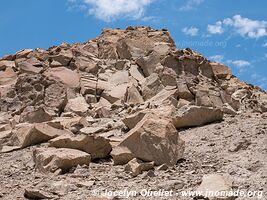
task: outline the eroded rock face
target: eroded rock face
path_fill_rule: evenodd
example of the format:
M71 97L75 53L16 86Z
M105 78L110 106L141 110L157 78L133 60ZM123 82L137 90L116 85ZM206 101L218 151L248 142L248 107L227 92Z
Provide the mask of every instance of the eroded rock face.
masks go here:
M33 107L33 111L37 110L41 107L45 107L49 110L54 111L57 113L65 106L67 97L67 92L65 87L61 83L51 80L40 74L33 75L31 74L21 74L16 82L1 98L1 110L11 112L13 112L17 114L21 114L26 108Z

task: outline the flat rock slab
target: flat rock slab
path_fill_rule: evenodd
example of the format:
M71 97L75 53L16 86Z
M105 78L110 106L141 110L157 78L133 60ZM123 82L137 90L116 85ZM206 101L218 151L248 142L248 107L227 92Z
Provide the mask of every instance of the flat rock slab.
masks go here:
M177 110L177 112L172 116L173 118L173 123L176 128L182 128L189 127L198 126L218 121L221 121L223 118L223 113L220 109L209 107L195 106L191 105L187 105Z
M52 172L52 173L57 171L60 170L60 172L65 173L69 171L72 167L76 167L78 165L89 165L91 158L90 154L77 150L73 149L61 148L58 149L54 148L38 148L33 150L33 158L35 165L36 170L40 172L47 173Z
M63 135L58 137L51 140L50 145L51 146L59 148L68 148L80 150L89 153L91 156L92 161L93 159L104 158L108 156L111 150L111 146L109 142L109 140L99 136L87 135L81 135L73 136L67 135Z

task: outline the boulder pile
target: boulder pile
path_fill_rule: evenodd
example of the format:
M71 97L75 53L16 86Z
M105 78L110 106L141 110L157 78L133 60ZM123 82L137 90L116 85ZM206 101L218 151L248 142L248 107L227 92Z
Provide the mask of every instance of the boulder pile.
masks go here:
M175 165L184 155L185 144L179 136L179 129L203 125L214 122L223 120L223 114L235 115L248 110L255 112L267 112L267 94L258 87L242 82L231 73L231 69L223 64L211 62L200 54L188 48L182 50L177 49L173 40L167 30L155 30L149 27L129 27L125 30L115 29L104 29L100 36L82 44L74 44L70 45L66 43L46 49L24 49L13 55L9 55L0 59L0 149L3 153L43 143L48 144L34 149L33 158L37 170L42 172L63 173L78 165L87 165L94 160L111 157L116 165L128 164L125 168L135 176L145 170L149 170L155 165Z

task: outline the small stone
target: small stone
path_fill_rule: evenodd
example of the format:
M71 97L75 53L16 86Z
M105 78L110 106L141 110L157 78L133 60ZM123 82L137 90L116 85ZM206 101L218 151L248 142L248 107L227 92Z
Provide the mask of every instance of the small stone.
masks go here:
M24 193L24 197L28 199L52 199L52 196L49 195L45 192L41 191L37 189L25 189Z

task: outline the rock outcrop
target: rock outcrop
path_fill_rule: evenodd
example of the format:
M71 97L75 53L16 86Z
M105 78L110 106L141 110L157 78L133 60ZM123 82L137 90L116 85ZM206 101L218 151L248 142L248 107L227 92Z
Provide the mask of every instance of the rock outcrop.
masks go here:
M183 156L185 146L176 128L185 128L203 125L223 120L223 115L237 115L243 112L255 112L262 113L267 111L267 96L266 92L255 86L242 82L232 74L230 68L222 64L212 62L191 49L177 49L173 40L167 30L157 30L147 27L130 27L125 30L115 29L104 29L100 36L82 44L69 44L65 43L46 49L24 49L13 55L6 56L0 59L0 146L2 153L48 142L53 148L35 150L34 157L37 168L41 171L52 171L61 170L65 172L77 165L88 164L91 160L107 158L111 155L115 164L126 164L130 161L128 169L135 174L139 174L144 162L152 162L156 165L168 164L175 165Z

